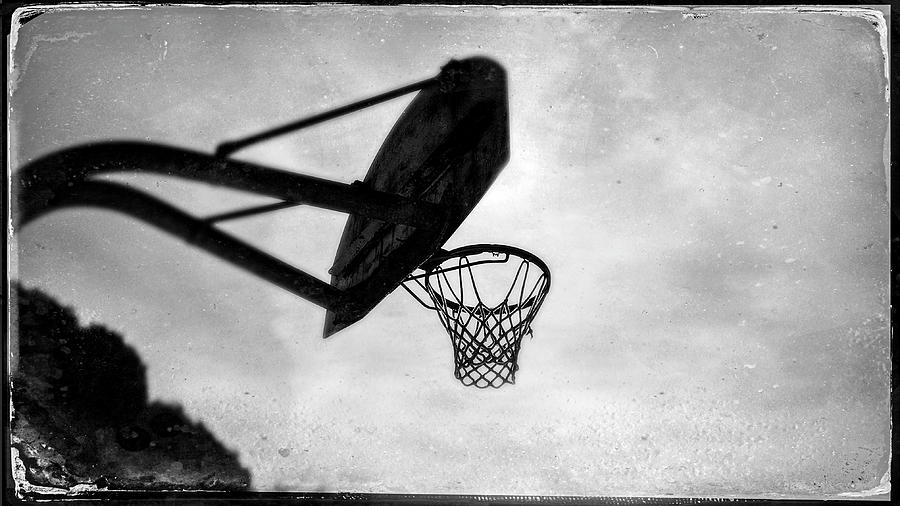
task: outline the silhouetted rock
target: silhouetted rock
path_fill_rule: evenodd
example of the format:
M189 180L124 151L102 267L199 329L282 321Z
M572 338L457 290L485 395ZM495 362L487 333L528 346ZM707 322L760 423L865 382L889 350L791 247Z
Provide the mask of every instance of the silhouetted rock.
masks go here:
M138 490L185 489L202 490L243 489L249 486L249 472L239 465L236 455L226 449L200 424L188 420L180 407L155 402L148 405L145 368L138 355L118 334L98 325L80 327L72 309L63 307L40 291L16 287L18 298L18 365L13 375L12 399L13 403L12 444L25 466L26 479L33 485L68 488L78 484L93 484L100 488Z

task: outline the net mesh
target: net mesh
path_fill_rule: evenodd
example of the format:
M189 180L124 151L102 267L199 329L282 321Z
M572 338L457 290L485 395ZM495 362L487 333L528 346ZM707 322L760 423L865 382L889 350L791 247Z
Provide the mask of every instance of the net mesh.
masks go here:
M454 351L455 375L464 385L482 388L498 388L508 383L513 385L518 367L518 357L523 337L532 334L531 324L549 289L550 278L549 271L544 263L529 253L510 247L495 245L485 245L465 248L448 253L440 263L419 276L411 276L406 282L415 282L430 298L433 305L426 303L404 284L405 288L426 307L435 311L451 339ZM479 288L486 273L495 278L499 276L508 278L502 281L507 291L490 294ZM502 268L486 264L504 264Z

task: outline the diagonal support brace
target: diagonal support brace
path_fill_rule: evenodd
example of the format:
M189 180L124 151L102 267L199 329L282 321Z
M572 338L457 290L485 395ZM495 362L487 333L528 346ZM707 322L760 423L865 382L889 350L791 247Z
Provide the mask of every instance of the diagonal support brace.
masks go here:
M120 184L110 182L86 181L70 188L68 192L52 198L47 205L30 213L27 220L19 221L19 227L50 212L69 207L97 207L119 212L148 223L184 241L288 291L329 310L354 308L354 298L325 282L216 228L212 225L186 213L155 197Z

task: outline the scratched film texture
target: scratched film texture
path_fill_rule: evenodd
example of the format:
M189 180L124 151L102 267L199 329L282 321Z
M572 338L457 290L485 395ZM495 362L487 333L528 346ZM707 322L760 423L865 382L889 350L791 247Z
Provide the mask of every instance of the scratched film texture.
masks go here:
M16 30L10 68L10 170L55 150L90 141L136 139L212 152L217 144L433 75L451 58L486 54L506 67L510 85L512 160L447 247L480 242L510 243L538 254L553 270L554 286L522 350L517 385L486 391L464 388L453 378L451 347L436 318L399 289L361 322L323 342L324 310L131 219L94 209L54 213L17 232L13 279L72 310L80 326L96 324L119 336L144 367L147 401L183 416L183 427L203 427L232 465L229 476L258 490L531 494L825 496L883 486L890 453L888 248L889 212L884 146L888 125L884 52L874 18L807 12L703 11L418 7L310 7L298 8L164 8L52 11L34 18ZM361 180L380 143L410 98L404 98L239 152L238 158L341 181ZM346 216L302 207L226 223L223 228L324 279ZM269 201L257 196L152 176L115 176L202 216ZM173 461L150 468L147 484L164 472L174 486L197 486L202 465Z

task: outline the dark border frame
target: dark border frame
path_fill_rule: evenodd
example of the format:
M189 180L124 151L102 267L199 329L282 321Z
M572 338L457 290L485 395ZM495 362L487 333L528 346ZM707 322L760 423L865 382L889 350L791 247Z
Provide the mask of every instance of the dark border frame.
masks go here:
M37 503L67 503L91 505L130 504L146 506L167 504L192 505L244 504L261 505L303 504L322 505L342 504L399 505L421 504L434 505L483 504L511 505L550 504L646 505L679 504L735 504L820 505L833 503L843 505L867 504L890 501L890 493L867 498L787 499L763 498L717 498L670 496L659 497L463 495L423 494L369 494L345 492L327 493L275 492L141 492L124 491L90 492L63 496L36 492L25 493L21 498L16 495L10 440L10 405L9 398L8 341L4 335L2 347L4 351L3 370L4 385L0 413L3 431L2 458L3 503L29 505ZM682 3L664 2L639 2L570 0L563 2L508 0L489 1L477 0L436 0L428 2L390 0L377 2L378 6L420 3L458 5L485 5L628 6L640 7L655 6L689 7ZM876 4L861 2L846 2L830 5L810 3L795 4L767 1L736 3L727 1L714 3L718 6L761 6L882 7L888 24L891 96L892 102L896 99L897 68L896 42L900 29L893 21L889 4ZM900 296L900 209L893 206L899 192L891 182L891 223L890 284L891 296ZM20 8L47 5L82 4L86 2L63 0L55 2L13 0L0 4L0 20L2 28L3 69L7 68L12 14ZM9 189L10 181L6 145L0 155L5 171L0 198L0 215L5 223L9 223ZM222 0L178 1L137 1L104 0L104 4L139 4L172 5L183 3L218 5L237 3ZM8 237L4 234L2 302L10 304L10 284L8 276ZM355 4L376 3L365 1L293 2L282 0L272 0L261 3L287 5L338 4ZM898 380L892 369L891 382L891 418L896 419ZM895 167L897 144L893 135L890 140L890 168ZM897 307L891 304L891 356L893 360L893 324ZM2 329L10 329L10 313L7 307L2 316ZM3 92L4 110L8 112L8 94ZM891 474L896 475L896 461L891 457ZM5 134L9 117L5 113L2 122ZM892 449L896 440L896 433L891 431ZM9 90L7 80L3 91Z

